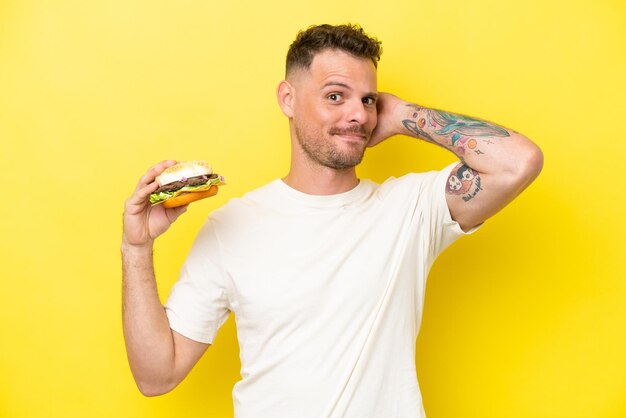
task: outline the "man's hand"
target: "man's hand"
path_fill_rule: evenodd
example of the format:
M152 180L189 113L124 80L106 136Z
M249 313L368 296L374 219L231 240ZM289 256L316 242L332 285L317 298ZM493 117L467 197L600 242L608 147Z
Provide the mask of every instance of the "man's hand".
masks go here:
M401 113L406 102L394 95L388 93L380 92L377 101L377 111L378 121L367 147L374 146L394 135L403 133L403 129L402 120L405 115Z
M140 179L133 194L126 200L123 221L123 244L139 247L151 246L154 240L168 229L171 224L187 209L187 205L174 208L166 209L159 205L151 206L148 199L151 193L157 190L159 186L155 179L159 175L167 168L177 163L170 160L161 162L147 171Z

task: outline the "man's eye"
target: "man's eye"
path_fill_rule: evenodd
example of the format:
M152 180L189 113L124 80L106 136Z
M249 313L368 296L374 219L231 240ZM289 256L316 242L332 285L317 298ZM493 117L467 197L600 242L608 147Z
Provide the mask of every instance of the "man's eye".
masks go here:
M375 104L375 99L371 97L367 97L362 99L362 102L367 105L371 105Z
M341 95L337 93L332 93L334 94L331 94L327 97L332 101L339 101L341 99Z

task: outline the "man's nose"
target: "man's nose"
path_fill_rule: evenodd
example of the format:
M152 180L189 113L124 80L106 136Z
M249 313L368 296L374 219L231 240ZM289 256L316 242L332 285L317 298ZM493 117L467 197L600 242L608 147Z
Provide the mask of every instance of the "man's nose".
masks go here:
M360 124L364 124L368 121L369 115L367 110L365 106L361 100L350 103L347 116L349 122L356 122Z

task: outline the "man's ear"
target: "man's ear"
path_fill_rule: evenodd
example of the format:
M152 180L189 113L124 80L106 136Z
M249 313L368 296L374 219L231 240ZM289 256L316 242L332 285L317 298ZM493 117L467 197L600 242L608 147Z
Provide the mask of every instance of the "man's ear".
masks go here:
M279 83L277 90L277 95L278 103L282 111L288 118L292 118L294 113L293 110L293 106L295 98L295 91L292 85L288 81L284 80Z

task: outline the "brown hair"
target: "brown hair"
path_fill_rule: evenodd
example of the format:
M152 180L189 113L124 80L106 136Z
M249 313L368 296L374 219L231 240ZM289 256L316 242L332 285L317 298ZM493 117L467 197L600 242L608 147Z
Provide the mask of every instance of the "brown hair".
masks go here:
M376 67L382 53L382 49L381 42L365 33L363 29L358 25L347 24L334 26L326 24L316 26L312 26L304 31L300 31L288 50L286 62L286 74L288 75L293 69L298 68L308 69L315 55L320 52L327 49L335 49L340 50L361 58L369 58Z

